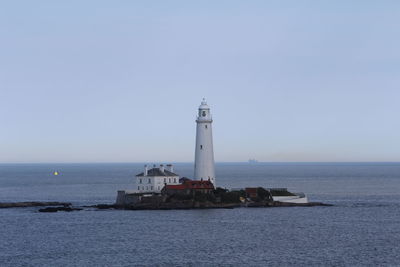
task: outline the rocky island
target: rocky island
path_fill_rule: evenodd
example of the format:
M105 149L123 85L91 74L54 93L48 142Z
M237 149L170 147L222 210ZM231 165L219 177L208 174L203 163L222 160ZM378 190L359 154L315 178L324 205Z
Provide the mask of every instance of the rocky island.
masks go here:
M309 202L305 193L294 193L290 192L285 188L274 188L252 187L228 190L217 186L216 179L213 146L212 127L213 121L209 106L204 98L198 109L196 120L196 138L194 168L193 180L182 176L174 172L173 164L154 166L148 169L148 165L144 165L143 172L136 175L136 181L135 190L119 190L117 194L116 204L110 205L104 204L92 206L101 209L105 209L109 208L135 210L164 209L190 209L213 208L259 207L317 206L326 205L318 202Z
M274 198L287 197L295 197L297 195L288 191L284 188L274 189L268 189L261 187L240 189L238 190L228 190L219 187L215 189L210 181L194 181L187 179L180 185L176 186L165 186L160 193L151 193L147 194L139 193L128 193L125 191L119 191L116 204L110 205L105 204L92 206L101 209L106 209L111 208L115 209L136 210L157 210L180 209L201 209L224 208L251 207L292 207L299 206L303 207L318 206L331 206L330 204L326 204L319 202L287 202L276 200Z

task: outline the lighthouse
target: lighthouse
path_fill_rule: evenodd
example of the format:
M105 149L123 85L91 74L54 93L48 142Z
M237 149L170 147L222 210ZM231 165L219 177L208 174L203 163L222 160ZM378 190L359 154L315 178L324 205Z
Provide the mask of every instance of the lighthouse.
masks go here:
M214 185L216 187L215 175L214 160L213 146L212 129L212 117L210 113L210 109L204 97L199 107L198 114L196 122L197 123L196 136L195 159L194 178L198 180L210 180Z

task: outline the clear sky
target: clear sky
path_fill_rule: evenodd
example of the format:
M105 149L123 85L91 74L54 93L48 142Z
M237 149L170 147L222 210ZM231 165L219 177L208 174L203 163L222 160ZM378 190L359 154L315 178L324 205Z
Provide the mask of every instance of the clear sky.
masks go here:
M214 147L216 161L244 161L252 157L262 161L400 161L400 1L308 1L304 0L250 1L98 1L10 1L0 1L0 162L161 162L194 161L195 115L202 98L206 97L213 114Z

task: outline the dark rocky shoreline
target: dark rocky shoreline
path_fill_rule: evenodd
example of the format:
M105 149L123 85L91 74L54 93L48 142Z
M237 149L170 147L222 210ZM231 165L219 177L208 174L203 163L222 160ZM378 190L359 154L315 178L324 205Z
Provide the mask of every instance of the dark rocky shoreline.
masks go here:
M333 204L328 204L320 202L316 202L300 203L290 203L286 202L272 201L274 202L264 203L250 203L246 206L249 207L305 207L324 206L333 206Z
M41 202L36 201L32 202L10 202L0 203L0 208L17 208L36 207L57 206L68 207L72 205L71 203L65 202Z
M331 204L327 204L320 202L298 203L290 203L275 201L271 202L257 202L242 204L244 203L219 203L217 204L209 202L202 202L170 203L160 203L156 204L152 203L144 203L132 205L99 204L97 205L88 206L86 207L101 209L134 210L168 210L191 209L222 209L245 208L253 208L294 207L303 207L326 206L334 206Z

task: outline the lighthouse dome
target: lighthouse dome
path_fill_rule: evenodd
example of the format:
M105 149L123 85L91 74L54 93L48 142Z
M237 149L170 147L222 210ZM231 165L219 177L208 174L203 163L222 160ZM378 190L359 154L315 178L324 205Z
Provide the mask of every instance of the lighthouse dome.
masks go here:
M210 109L209 106L208 106L205 98L203 98L203 99L200 106L199 105L199 109Z

